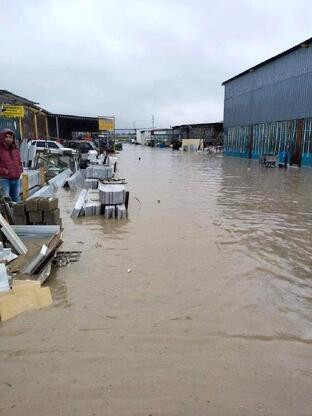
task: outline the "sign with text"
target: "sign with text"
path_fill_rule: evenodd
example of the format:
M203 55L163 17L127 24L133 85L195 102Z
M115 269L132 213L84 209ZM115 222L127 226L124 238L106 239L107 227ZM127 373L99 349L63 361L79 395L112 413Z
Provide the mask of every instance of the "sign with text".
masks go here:
M23 118L25 114L25 111L23 106L7 105L2 105L0 108L0 115L5 117L12 118Z
M113 131L115 128L115 119L112 117L100 117L98 118L99 124L99 131Z

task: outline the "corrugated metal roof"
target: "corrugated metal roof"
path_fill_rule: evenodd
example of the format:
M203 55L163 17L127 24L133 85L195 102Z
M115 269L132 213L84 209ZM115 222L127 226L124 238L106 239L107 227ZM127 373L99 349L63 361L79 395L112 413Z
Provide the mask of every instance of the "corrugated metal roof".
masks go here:
M98 118L96 117L82 116L72 115L60 114L48 113L48 117L52 117L65 118L70 119L81 120L98 121Z
M312 38L310 38L306 40L281 53L278 54L258 64L238 74L223 82L222 85L224 85L229 82L250 72L254 71L260 67L265 65L273 61L293 52L298 49L302 48L309 47L312 42Z
M5 101L5 103L10 104L16 104L33 105L35 106L39 104L39 103L29 100L25 98L12 93L6 90L0 90L0 99Z
M204 127L219 126L223 126L223 122L215 122L211 123L204 123L186 124L172 126L172 129L177 128L190 127L194 128L199 127Z

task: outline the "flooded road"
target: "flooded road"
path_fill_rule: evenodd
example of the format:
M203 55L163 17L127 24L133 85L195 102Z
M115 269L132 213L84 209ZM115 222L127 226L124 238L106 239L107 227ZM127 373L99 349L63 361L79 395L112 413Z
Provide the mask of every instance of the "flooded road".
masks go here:
M76 195L62 189L59 194L63 207L64 249L83 250L80 261L57 271L49 282L54 300L53 308L27 313L0 326L0 415L90 415L181 416L226 415L245 416L256 415L307 416L312 414L312 187L312 172L308 170L286 170L261 168L256 162L197 154L190 154L127 145L120 155L119 176L127 178L130 192L129 220L116 222L97 217L73 220L69 217Z

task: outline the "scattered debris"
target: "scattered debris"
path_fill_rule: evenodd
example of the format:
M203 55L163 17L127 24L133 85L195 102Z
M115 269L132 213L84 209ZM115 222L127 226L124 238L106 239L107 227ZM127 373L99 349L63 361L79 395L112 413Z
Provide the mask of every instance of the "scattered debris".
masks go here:
M53 260L53 264L54 263L60 267L63 267L72 262L75 262L79 261L81 253L81 251L58 251L55 256Z
M0 263L8 263L18 257L16 254L12 253L12 252L11 248L4 248L3 244L4 243L0 242Z
M60 233L57 233L52 236L47 244L42 246L36 256L24 267L23 272L24 274L35 275L39 275L45 268L53 259L55 255L58 248L63 242L61 238ZM41 282L44 281L42 276L39 276Z

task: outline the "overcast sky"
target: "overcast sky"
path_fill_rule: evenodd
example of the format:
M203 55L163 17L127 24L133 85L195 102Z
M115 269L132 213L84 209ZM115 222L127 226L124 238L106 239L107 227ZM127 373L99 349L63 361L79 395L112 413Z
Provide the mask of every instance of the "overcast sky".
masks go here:
M1 33L1 48L0 89L4 89L38 102L43 107L52 112L92 116L105 115L116 115L116 128L143 127L151 126L154 113L156 126L163 127L181 123L222 121L223 115L223 88L220 84L230 77L312 36L311 31L312 2L307 0L289 1L259 0L154 0L0 0Z

